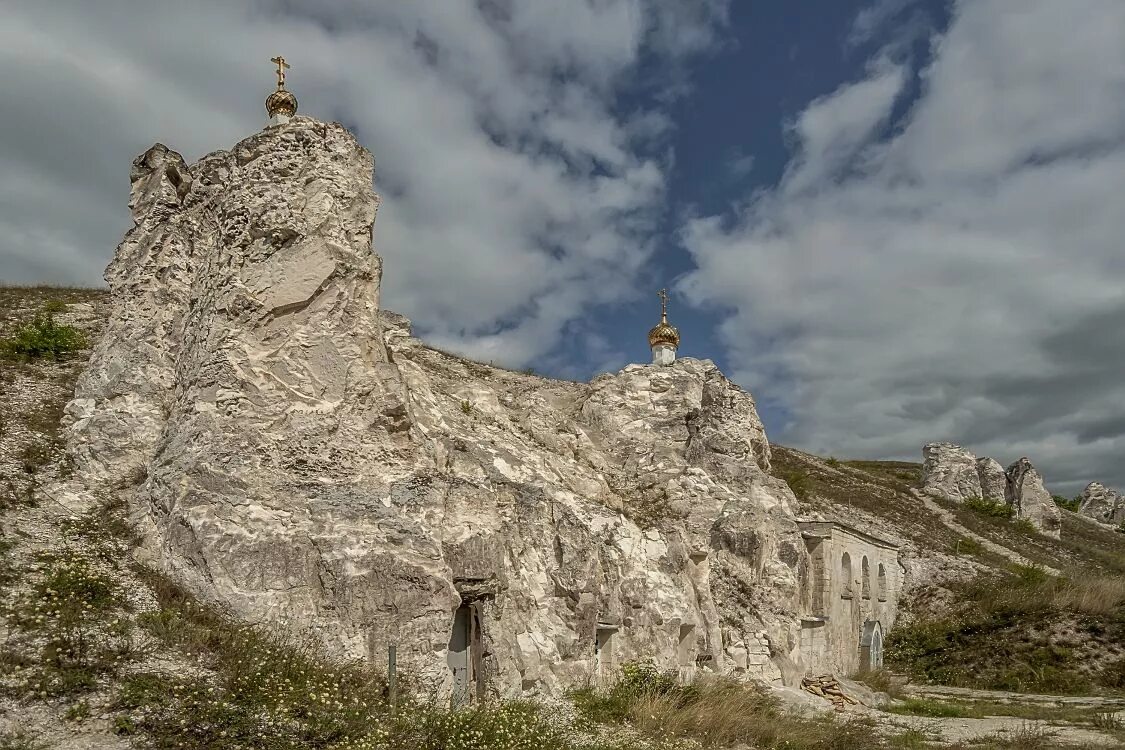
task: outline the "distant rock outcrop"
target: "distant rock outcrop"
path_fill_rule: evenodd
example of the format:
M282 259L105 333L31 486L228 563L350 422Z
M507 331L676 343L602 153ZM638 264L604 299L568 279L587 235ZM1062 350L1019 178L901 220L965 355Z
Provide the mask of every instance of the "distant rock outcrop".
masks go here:
M112 300L109 324L69 407L68 446L78 482L95 489L108 483L137 484L130 508L144 535L147 560L248 620L311 629L344 652L381 661L393 643L401 666L443 690L490 694L551 693L582 684L622 661L644 658L663 668L708 669L779 679L782 667L802 663L799 575L806 549L795 520L796 500L786 482L769 475L770 448L753 399L708 361L682 358L666 368L635 364L587 383L554 381L482 365L431 349L411 336L407 320L379 309L381 261L370 246L378 199L372 189L373 158L343 127L298 116L191 164L161 145L135 161L131 203L134 222L106 272Z
M1006 501L1007 495L1007 478L1005 470L998 461L990 457L978 458L976 463L981 489L981 496L985 499L996 501Z
M923 449L923 491L929 494L954 500L959 502L971 497L982 497L982 487L976 458L973 454L956 444L944 442L926 444Z
M1042 534L1058 538L1061 534L1061 510L1045 487L1042 477L1027 458L1023 457L1009 466L1006 472L1007 480L1007 501L1014 507L1017 518L1029 520Z
M1091 482L1083 492L1079 513L1099 521L1116 525L1125 522L1125 497L1115 490L1107 487L1099 482Z
M946 442L937 442L923 446L923 491L931 495L961 502L970 498L982 498L1011 505L1017 518L1029 520L1041 533L1058 538L1061 528L1061 512L1044 486L1042 477L1027 458L1021 458L1005 471L999 462L989 457L980 458L958 445Z

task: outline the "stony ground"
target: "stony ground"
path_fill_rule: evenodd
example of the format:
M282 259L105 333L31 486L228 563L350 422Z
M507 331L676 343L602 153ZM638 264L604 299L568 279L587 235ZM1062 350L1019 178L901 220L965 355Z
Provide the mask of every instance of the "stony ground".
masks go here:
M42 582L46 560L61 553L90 562L95 571L127 593L131 613L153 610L153 592L130 571L128 546L89 532L110 517L96 507L65 507L43 490L66 476L57 424L85 360L85 352L56 361L0 362L0 528L2 532L4 611L8 614L24 594ZM1060 544L1026 539L1007 528L990 525L915 494L917 465L882 462L838 462L778 447L775 452L776 471L794 486L807 514L847 514L902 542L913 570L913 586L929 586L1007 564L1030 562L1061 570L1078 566L1114 568L1117 540L1087 522L1068 520L1072 542ZM1125 702L1113 696L1045 696L929 686L906 686L897 714L860 704L844 713L874 720L876 727L918 739L914 747L1114 747L1124 743ZM133 747L136 740L111 706L111 687L70 693L56 685L39 694L29 689L27 660L43 642L22 637L6 618L0 621L0 683L0 749L61 748L65 750ZM104 294L93 290L19 289L0 287L0 338L10 335L19 323L60 300L66 307L54 313L58 322L77 326L94 341L103 322ZM140 633L106 636L105 642L128 651L133 670L191 671L192 667L173 654L160 651ZM942 599L939 584L928 604ZM116 498L127 490L113 489Z

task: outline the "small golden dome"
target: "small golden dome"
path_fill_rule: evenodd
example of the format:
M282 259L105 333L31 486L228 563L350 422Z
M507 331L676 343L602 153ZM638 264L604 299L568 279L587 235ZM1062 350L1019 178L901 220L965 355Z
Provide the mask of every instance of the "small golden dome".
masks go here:
M651 348L661 344L666 344L678 349L680 338L677 329L668 324L666 320L663 320L651 329L648 334L648 340Z
M680 341L680 337L676 328L670 325L667 320L667 294L664 288L658 294L662 302L662 317L661 322L652 328L648 334L648 340L651 348L661 344L669 345L678 349Z
M271 119L278 115L289 117L293 116L297 110L298 104L296 97L290 92L285 89L285 70L290 67L283 56L278 56L270 59L277 65L277 89L268 96L265 101L265 106L268 114Z
M292 117L297 110L298 104L296 97L289 91L282 89L278 89L270 94L265 101L265 107L270 118L280 114Z

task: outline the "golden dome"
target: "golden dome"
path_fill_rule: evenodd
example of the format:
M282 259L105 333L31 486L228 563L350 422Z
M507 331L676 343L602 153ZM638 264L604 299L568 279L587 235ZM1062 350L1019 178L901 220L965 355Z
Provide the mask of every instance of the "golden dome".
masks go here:
M651 348L661 344L667 344L678 349L680 338L677 329L668 324L666 320L663 320L651 329L648 334L648 340Z
M667 320L667 310L666 308L667 296L666 290L662 289L658 294L662 301L662 317L661 322L652 328L648 334L648 340L651 348L663 344L678 348L680 341L680 337L676 328L670 325Z
M280 114L292 117L297 110L298 104L296 97L289 91L282 89L278 89L269 95L265 101L265 107L270 118Z

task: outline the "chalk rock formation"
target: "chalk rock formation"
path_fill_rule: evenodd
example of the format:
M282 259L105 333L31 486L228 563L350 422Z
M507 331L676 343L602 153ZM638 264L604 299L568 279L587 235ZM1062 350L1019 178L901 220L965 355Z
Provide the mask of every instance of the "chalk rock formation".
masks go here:
M1097 482L1091 482L1083 491L1083 499L1079 509L1081 514L1105 523L1119 524L1125 521L1125 497L1121 496L1117 491Z
M978 458L976 463L979 481L981 488L981 497L997 502L1006 502L1007 490L1007 480L1006 473L1002 465L994 459L989 457Z
M341 126L298 117L191 164L159 144L134 162L131 207L135 221L105 274L111 290L111 320L69 407L68 449L86 486L138 482L129 509L144 533L146 557L205 597L248 619L311 629L341 651L378 660L396 643L401 668L429 680L439 689L510 695L526 691L559 692L627 658L653 659L661 668L706 666L778 679L781 666L800 662L797 572L802 546L789 487L768 475L770 449L752 398L705 360L679 359L671 367L632 366L584 384L552 381L489 367L430 349L412 337L406 319L378 309L381 262L370 247L378 200L372 190L373 157Z
M1007 503L1013 507L1017 518L1027 519L1042 533L1058 538L1061 528L1061 512L1044 486L1042 477L1026 457L1013 464L1005 471L995 459L986 457L978 459L969 451L951 442L929 443L923 447L923 491L931 495L961 502L969 498L977 497Z
M982 497L982 490L976 457L961 446L946 442L928 443L923 449L923 491L929 494L954 500L959 502L970 497Z
M1045 487L1042 477L1025 456L1009 466L1007 470L1008 493L1007 500L1015 509L1017 518L1029 520L1041 533L1058 538L1061 534L1061 511Z

